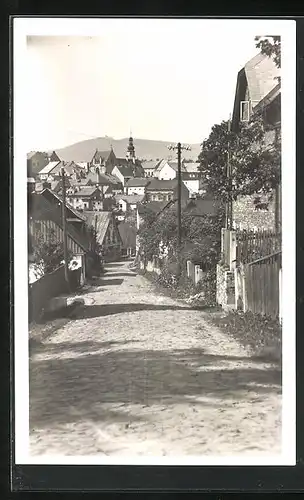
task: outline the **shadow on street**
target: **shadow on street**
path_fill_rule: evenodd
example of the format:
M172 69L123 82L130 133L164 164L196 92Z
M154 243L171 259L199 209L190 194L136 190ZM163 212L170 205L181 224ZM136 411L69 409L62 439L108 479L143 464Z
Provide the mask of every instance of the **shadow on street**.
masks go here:
M170 310L174 311L183 310L194 310L190 307L175 306L165 305L156 305L149 303L127 303L125 304L105 304L99 305L95 304L86 306L78 307L80 308L74 310L72 314L72 319L81 319L97 317L131 312L152 310L153 311L165 311Z
M37 352L52 354L49 359L31 359L30 372L30 428L54 426L86 419L93 421L112 420L116 418L128 420L128 415L115 415L112 410L105 408L103 404L134 404L145 405L162 404L167 405L191 402L192 397L208 396L209 401L194 401L198 404L218 408L219 404L214 398L227 399L237 397L239 401L251 399L249 391L253 390L259 394L272 393L281 393L281 371L275 366L265 369L254 366L235 365L234 369L224 366L222 362L241 360L243 358L206 354L203 349L167 350L163 351L132 349L120 349L119 345L127 342L87 342L46 345L41 344ZM57 352L65 352L70 355L61 360L51 356ZM101 348L114 346L112 351L96 353Z

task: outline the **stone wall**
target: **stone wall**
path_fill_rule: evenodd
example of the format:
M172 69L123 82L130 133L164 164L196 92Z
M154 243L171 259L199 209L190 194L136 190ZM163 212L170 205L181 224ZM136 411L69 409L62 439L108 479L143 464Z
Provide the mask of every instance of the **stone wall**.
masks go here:
M243 229L266 229L271 230L275 229L275 200L269 202L267 211L264 207L261 209L256 209L254 201L258 196L261 200L261 204L267 203L267 196L252 195L240 197L233 203L233 218L236 228Z
M216 301L224 310L231 309L235 309L235 278L234 271L230 271L225 268L227 267L222 266L218 263L217 268L216 297Z

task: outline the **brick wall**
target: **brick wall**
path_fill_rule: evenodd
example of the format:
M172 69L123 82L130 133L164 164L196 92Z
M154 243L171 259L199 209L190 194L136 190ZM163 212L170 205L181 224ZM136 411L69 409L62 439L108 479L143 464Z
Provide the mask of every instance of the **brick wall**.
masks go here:
M275 229L275 200L268 203L268 210L262 209L256 209L254 202L255 198L259 196L262 204L267 202L267 197L262 195L252 195L240 197L233 203L233 219L236 227L242 229L252 229L256 228L261 229Z

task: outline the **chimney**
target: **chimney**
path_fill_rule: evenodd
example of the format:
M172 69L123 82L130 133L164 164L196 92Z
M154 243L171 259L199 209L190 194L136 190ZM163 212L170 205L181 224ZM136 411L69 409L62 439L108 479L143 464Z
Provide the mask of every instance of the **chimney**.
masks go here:
M87 175L90 171L90 164L88 161L86 167Z

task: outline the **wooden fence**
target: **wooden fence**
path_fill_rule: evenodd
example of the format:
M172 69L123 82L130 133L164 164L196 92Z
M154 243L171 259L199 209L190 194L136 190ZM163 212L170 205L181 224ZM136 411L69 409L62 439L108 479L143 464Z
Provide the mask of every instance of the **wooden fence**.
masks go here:
M278 251L258 259L249 263L244 266L246 289L246 296L245 301L246 305L245 310L279 319L280 313L280 284L281 262L281 251Z
M272 254L281 250L281 234L279 233L267 230L261 230L257 231L236 231L236 262L245 264L249 263Z

